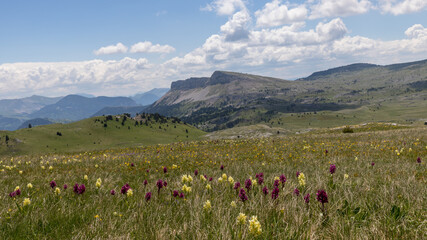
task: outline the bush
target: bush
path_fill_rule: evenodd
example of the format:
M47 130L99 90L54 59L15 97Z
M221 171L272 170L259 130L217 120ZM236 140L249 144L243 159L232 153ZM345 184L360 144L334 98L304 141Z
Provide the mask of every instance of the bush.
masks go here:
M344 133L353 133L354 132L352 128L348 126L347 126L341 131Z

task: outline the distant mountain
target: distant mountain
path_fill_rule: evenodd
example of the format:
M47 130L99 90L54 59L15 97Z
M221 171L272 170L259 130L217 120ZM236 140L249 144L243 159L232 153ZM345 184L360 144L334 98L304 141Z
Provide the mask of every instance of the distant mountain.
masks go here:
M408 117L407 121L422 117L424 107L427 97L427 60L383 66L370 64L354 64L315 73L306 78L293 81L240 73L219 71L214 72L211 77L192 78L176 81L171 84L171 90L144 111L153 113L157 112L164 115L176 116L189 123L196 124L200 128L209 131L232 127L237 125L254 124L267 121L286 113L296 113L313 112L327 110L334 111L347 109L356 112L352 116L356 117L357 109L364 112L368 108L371 114L377 111L385 111L378 117L385 121L400 114L396 111L396 106L404 104L414 109L420 109L419 113Z
M147 107L148 106L134 106L132 107L106 107L104 108L92 115L93 117L97 116L101 116L106 115L104 116L111 115L118 115L126 113L128 113L132 115L130 116L134 116L138 113L140 113L144 111Z
M23 121L22 120L18 118L14 118L2 116L0 116L0 130L6 130L11 131L15 130L21 125Z
M41 109L40 110L29 115L31 119L32 118L46 118L54 120L67 120L74 121L90 117L95 113L105 107L131 106L135 106L138 104L133 100L126 97L101 97L89 98L77 95L68 95L56 103L51 105L46 106Z
M22 116L26 114L30 114L39 110L45 106L58 102L62 97L57 97L53 98L34 95L33 96L24 98L16 99L4 99L0 100L0 115L7 116Z
M51 124L55 123L47 119L41 118L34 118L36 119L31 119L24 122L16 129L28 128L31 123L31 125L32 127Z
M155 88L147 92L143 93L136 94L135 96L131 97L135 102L141 105L146 106L151 104L155 102L159 99L165 94L169 91L169 88Z

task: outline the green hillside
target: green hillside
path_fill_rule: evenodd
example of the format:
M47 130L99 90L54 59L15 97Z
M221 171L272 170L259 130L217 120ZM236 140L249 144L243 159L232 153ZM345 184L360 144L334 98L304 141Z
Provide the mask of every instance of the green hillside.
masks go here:
M196 140L205 134L204 132L173 118L164 118L154 115L148 115L143 118L135 119L128 118L123 122L125 116L122 115L117 118L113 115L111 120L106 120L108 117L95 117L68 124L56 124L40 126L12 131L0 131L0 155L9 155L41 153L56 153L97 150L101 149L147 145L185 141ZM9 139L6 145L6 134Z

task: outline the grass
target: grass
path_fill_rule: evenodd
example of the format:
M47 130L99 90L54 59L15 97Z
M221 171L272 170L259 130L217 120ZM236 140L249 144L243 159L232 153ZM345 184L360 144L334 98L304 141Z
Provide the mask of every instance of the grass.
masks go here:
M384 129L372 127L363 131L347 134L328 130L285 137L182 142L149 146L74 153L27 155L1 158L0 183L0 239L173 239L388 239L425 239L427 230L426 223L426 187L427 129L423 127L412 128ZM255 174L264 173L264 185L253 185L247 193L248 201L242 202L228 180L230 176L244 186L247 179L256 179ZM274 178L284 174L288 180L279 186L279 197L275 200L271 200ZM263 233L256 236L250 233L248 219L256 215ZM316 199L316 192L323 188L329 197L324 210ZM182 198L172 196L173 189L181 192L184 183L193 189ZM72 186L76 183L86 185L86 192L80 195L74 193ZM120 195L121 187L127 183L133 189L133 196ZM303 172L306 178L306 187L301 187L296 176L297 171ZM20 187L21 195L14 198L7 196L16 186ZM248 216L244 224L239 224L236 220L240 212ZM56 194L49 184L53 179L61 190L60 194ZM167 181L167 186L158 191L156 183L160 179ZM182 183L182 175L190 175L194 179L190 182ZM203 207L207 200L211 201L212 208L206 211ZM336 164L336 171L332 176L329 171L330 164ZM23 198L29 198L32 204L23 207ZM267 186L270 193L265 197L262 192L263 186ZM310 193L310 201L307 205L302 197ZM149 192L153 193L151 200L146 201L144 197ZM95 185L98 178L103 180L99 190ZM205 175L213 181L203 181L199 175ZM227 181L219 181L223 174L227 174ZM295 187L301 191L299 196L294 194ZM118 193L114 196L109 193L113 188ZM33 188L28 188L27 183L32 183ZM63 184L68 184L68 189L63 189ZM236 207L231 206L232 201L236 202ZM422 163L416 163L419 156ZM207 191L206 184L212 187Z
M182 123L173 123L171 118L164 123L158 122L152 119L146 124L135 126L135 120L129 119L122 125L121 122L123 118L118 121L113 120L107 121L107 127L104 127L105 117L95 117L68 124L54 124L23 129L11 132L4 131L0 131L0 155L20 154L45 153L56 153L83 151L94 151L92 150L132 147L151 144L169 143L183 141L196 140L201 138L205 133L189 125ZM11 139L6 146L5 140L6 134ZM56 132L60 132L63 136L58 136Z

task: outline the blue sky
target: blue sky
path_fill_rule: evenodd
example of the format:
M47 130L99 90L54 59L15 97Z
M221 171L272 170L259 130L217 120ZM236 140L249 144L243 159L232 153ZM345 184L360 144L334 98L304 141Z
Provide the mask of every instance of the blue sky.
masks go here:
M387 64L425 59L427 55L427 0L302 0L294 1L270 0L178 0L138 1L134 0L118 1L95 0L87 1L21 1L0 1L0 99L23 97L35 94L53 96L84 92L96 95L130 95L157 87L169 87L172 81L193 76L208 76L215 70L237 71L289 79L306 76L315 71L357 62L367 62L379 64Z

